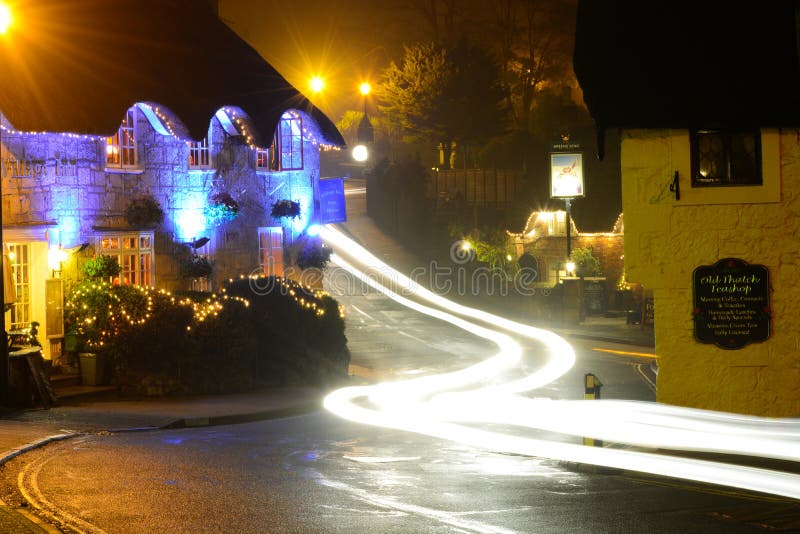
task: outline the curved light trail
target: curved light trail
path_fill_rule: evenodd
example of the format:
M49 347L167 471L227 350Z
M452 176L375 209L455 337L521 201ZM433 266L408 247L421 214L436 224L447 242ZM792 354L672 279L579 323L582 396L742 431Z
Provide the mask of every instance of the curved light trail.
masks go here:
M390 267L330 225L322 228L319 235L340 253L331 256L334 263L402 305L447 322L496 344L499 351L487 359L461 370L400 381L338 389L325 398L324 407L342 417L357 422L415 432L491 450L622 469L727 486L800 499L800 474L618 448L585 446L522 436L517 432L480 429L481 424L543 430L651 448L744 455L800 462L800 419L770 419L634 401L597 400L588 402L523 397L518 394L531 391L564 375L576 361L572 347L558 335L452 302L427 290ZM501 329L542 343L549 358L538 371L515 380L501 381L521 360L521 347ZM479 325L455 314L477 320L494 328ZM421 305L420 300L436 306Z

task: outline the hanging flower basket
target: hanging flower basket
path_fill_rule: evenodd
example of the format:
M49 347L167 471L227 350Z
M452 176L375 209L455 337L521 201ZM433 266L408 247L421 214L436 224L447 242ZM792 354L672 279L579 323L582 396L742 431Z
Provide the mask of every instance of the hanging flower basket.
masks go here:
M240 208L238 203L227 193L218 193L212 197L210 205L205 210L206 219L212 225L217 226L235 219L240 214Z
M132 200L125 210L125 217L129 225L133 227L142 227L151 228L157 226L163 222L164 216L164 212L156 200L151 196L145 196Z
M283 199L272 204L271 216L275 218L281 218L285 217L292 218L297 218L300 214L300 207L299 203L287 199Z
M182 264L180 270L182 278L190 278L194 279L199 278L209 278L213 271L213 267L209 261L209 260L204 257L197 256L193 256Z

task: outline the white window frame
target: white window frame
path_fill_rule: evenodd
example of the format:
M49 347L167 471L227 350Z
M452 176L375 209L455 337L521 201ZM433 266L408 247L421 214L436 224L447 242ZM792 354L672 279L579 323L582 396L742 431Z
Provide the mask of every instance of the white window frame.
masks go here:
M106 162L105 164L106 168L115 169L135 169L139 167L139 162L136 138L136 107L132 107L127 110L125 118L116 133L106 138L105 151Z
M208 136L207 136L199 141L191 141L188 143L189 147L189 156L188 169L207 169L211 168L211 164L210 141Z
M283 249L285 244L283 237L283 228L279 226L274 227L258 227L259 259L259 263L261 270L263 276L283 276Z
M260 170L266 171L270 170L270 159L269 148L256 147L255 154L255 169Z
M113 284L125 285L154 286L154 272L155 260L153 232L104 232L96 236L96 254L101 255L107 255L116 258L122 269L119 275L113 279Z
M30 326L31 306L31 250L30 243L9 243L10 259L13 283L15 284L16 300L10 311L10 317L9 330L15 330L26 329Z

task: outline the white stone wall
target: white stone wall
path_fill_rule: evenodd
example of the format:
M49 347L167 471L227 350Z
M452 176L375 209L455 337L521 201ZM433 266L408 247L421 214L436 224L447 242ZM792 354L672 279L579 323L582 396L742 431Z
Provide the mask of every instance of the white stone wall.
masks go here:
M255 171L255 151L242 142L225 142L227 135L217 119L211 119L212 169L207 171L188 170L189 146L184 140L157 132L140 111L137 115L136 136L140 166L138 171L105 170L105 138L56 134L35 134L4 131L2 139L3 150L2 203L4 226L56 223L49 235L50 243L73 247L87 241L101 227L125 228L124 210L132 198L151 194L165 211L165 222L156 229L155 286L171 289L188 287L186 281L180 279L174 244L201 237L210 237L209 251L215 266L215 285L228 278L250 273L259 266L257 227L284 225L287 242L304 229L305 223L314 216L314 196L319 177L319 129L311 118L300 112L306 134L303 141L304 167L302 171L278 172ZM217 192L228 192L239 204L242 210L239 218L217 227L208 227L197 236L184 236L179 223L186 212L201 210L204 202ZM271 203L284 198L303 201L303 224L271 219ZM219 165L224 145L228 146L226 165ZM271 139L273 132L263 132L263 139Z
M762 135L765 185L756 187L705 188L704 192L691 189L688 132L664 130L626 130L622 137L623 208L625 215L625 265L628 278L654 290L655 306L656 352L659 358L658 402L741 413L786 417L800 417L800 130L773 131ZM772 333L770 339L735 350L726 350L694 340L693 320L692 270L701 265L709 265L728 256L768 267L771 285ZM679 171L682 199L677 201L669 189L675 170Z

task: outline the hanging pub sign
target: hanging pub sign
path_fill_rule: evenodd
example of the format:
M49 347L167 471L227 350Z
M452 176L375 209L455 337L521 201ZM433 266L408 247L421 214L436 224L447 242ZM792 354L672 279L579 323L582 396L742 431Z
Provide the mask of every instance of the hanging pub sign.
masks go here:
M551 165L551 198L571 198L584 196L584 186L582 153L571 152L571 153L550 153Z
M693 310L694 330L695 338L701 343L713 343L724 349L739 349L750 343L765 341L770 335L770 289L768 269L762 265L752 265L740 259L725 258L712 265L701 266L694 269L693 280L694 306Z
M344 183L342 178L329 178L319 180L319 201L320 199L318 221L321 224L344 222L347 220L345 195L344 190Z

